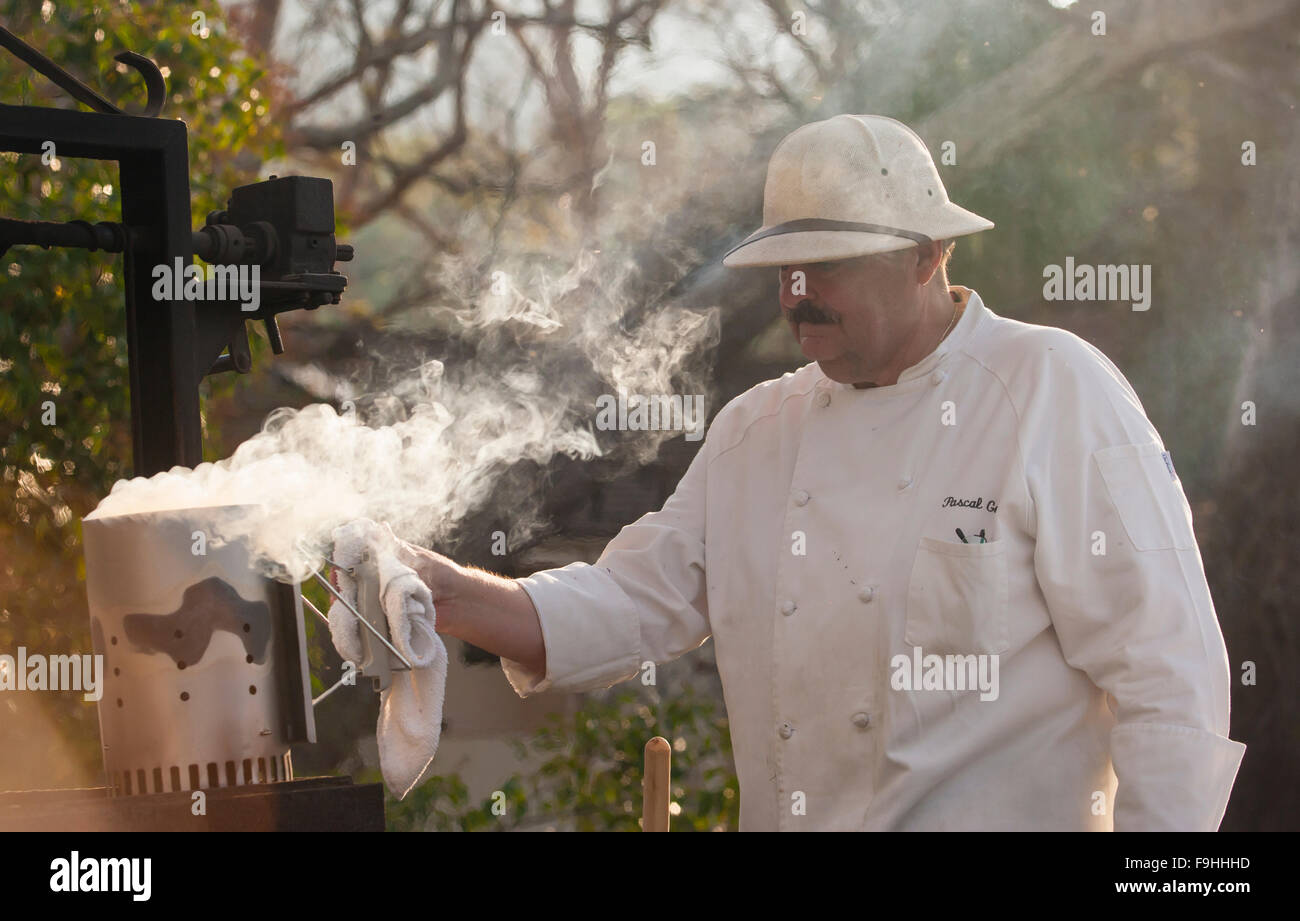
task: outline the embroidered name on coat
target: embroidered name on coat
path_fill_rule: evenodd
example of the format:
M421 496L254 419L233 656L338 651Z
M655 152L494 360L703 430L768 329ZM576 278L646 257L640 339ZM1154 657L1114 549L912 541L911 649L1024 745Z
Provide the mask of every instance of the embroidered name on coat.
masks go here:
M947 508L956 507L974 509L985 509L991 513L996 513L998 510L998 505L995 499L988 499L987 501L982 497L978 497L966 499L959 499L952 496L947 496L942 503L942 507Z

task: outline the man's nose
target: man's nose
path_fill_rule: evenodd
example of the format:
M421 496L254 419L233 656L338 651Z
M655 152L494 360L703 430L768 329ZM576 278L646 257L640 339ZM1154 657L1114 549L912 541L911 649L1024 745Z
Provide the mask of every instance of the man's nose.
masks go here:
M814 284L813 274L806 265L791 265L781 267L780 280L780 304L787 309L792 309L801 301L811 298L815 303L818 299L818 293Z

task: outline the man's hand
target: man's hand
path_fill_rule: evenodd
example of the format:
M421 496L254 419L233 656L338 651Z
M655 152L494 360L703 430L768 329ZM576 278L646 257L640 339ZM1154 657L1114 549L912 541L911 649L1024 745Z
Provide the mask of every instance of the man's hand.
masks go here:
M546 674L546 652L539 619L530 597L518 582L480 570L463 567L442 554L404 541L393 535L398 560L411 567L430 590L436 611L436 630L440 633L455 636L498 656L520 663L530 670ZM329 579L338 589L337 574L332 566Z
M465 570L451 559L432 550L397 539L397 554L399 561L413 569L430 590L435 606L453 599L457 588L465 580Z
M405 565L411 567L430 590L433 601L441 616L441 606L451 599L458 579L463 579L465 571L452 560L438 553L407 542L396 536L386 521L382 526L387 533L398 560ZM329 578L334 588L341 591L337 567L330 565ZM437 626L438 632L448 632L440 615Z

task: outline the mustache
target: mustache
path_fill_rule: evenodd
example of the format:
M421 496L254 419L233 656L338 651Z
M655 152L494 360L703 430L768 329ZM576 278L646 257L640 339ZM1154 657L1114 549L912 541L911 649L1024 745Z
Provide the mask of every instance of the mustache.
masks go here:
M796 324L804 323L817 324L834 324L839 320L832 314L820 308L809 299L804 298L792 310L787 311L787 321Z

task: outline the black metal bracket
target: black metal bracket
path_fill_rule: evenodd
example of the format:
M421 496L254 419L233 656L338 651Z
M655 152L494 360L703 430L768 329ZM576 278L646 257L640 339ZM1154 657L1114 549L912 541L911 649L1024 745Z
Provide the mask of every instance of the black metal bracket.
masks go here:
M75 99L100 113L122 115L127 113L100 95L77 78L11 32L0 25L0 45L51 80ZM158 67L149 58L127 50L116 55L114 59L134 69L146 80L147 100L143 116L155 117L160 114L166 99L166 83Z
M326 178L274 177L233 190L227 210L211 212L204 226L192 234L192 254L215 266L257 266L259 305L255 311L229 304L241 319L263 321L274 354L285 352L276 317L281 313L339 303L348 279L334 269L334 263L353 259L353 247L335 241L332 184ZM22 221L0 218L0 257L11 245L63 246L118 253L153 243L148 229L112 223ZM251 353L244 325L235 326L230 338L219 343L203 376L231 370L244 374L251 370ZM206 353L200 349L196 358L201 368Z

